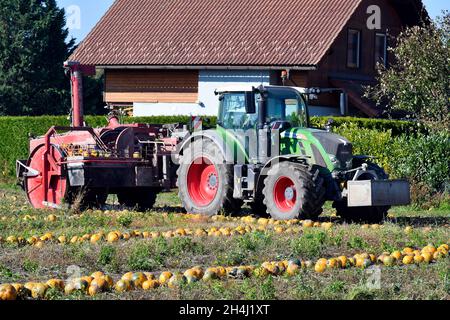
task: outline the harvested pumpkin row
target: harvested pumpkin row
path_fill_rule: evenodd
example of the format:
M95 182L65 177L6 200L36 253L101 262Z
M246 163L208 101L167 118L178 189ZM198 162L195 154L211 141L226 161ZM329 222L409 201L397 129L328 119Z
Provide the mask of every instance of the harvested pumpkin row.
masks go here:
M106 234L102 231L97 233L68 237L64 235L56 237L53 233L49 232L41 236L33 236L26 239L23 237L10 236L5 239L0 237L0 243L5 242L9 244L16 244L24 246L29 245L39 248L43 247L45 243L71 244L88 242L95 244L102 242L107 242L112 243L120 241L127 241L134 238L153 239L161 237L167 238L180 237L223 237L240 236L245 234L259 231L263 232L272 231L278 234L298 234L302 232L303 228L310 228L315 227L327 230L331 229L334 225L330 222L320 223L318 222L314 223L309 221L303 222L302 226L297 226L291 221L283 222L289 227L283 227L280 222L271 226L266 218L267 223L260 223L257 227L250 225L241 225L234 228L228 227L212 227L207 229L199 228L195 230L187 228L180 228L163 232L152 232L135 230L135 231L123 233L119 231L113 231Z
M367 253L357 254L352 257L343 256L327 259L322 258L315 262L297 259L290 260L265 262L259 266L213 267L205 270L199 266L187 270L183 273L166 271L162 272L157 276L153 273L143 272L129 272L125 274L116 282L109 276L100 271L87 276L65 282L59 279L51 279L45 283L7 284L0 285L0 300L32 299L45 299L47 290L52 289L62 291L67 295L78 292L92 296L113 290L120 293L136 290L151 290L163 286L175 288L185 284L201 281L208 282L213 280L236 279L242 279L250 277L285 276L294 276L304 269L314 269L318 274L330 269L344 269L353 267L366 268L375 265L383 265L387 267L416 264L429 264L441 259L448 259L449 244L444 244L436 248L431 244L420 250L407 247L400 251L395 251L391 253L384 253L378 257Z

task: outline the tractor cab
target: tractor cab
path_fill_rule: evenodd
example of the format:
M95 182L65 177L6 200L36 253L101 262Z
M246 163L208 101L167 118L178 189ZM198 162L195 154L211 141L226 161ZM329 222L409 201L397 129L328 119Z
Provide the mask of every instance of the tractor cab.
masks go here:
M305 128L309 126L309 116L306 99L302 93L306 91L302 88L288 87L269 86L257 88L243 86L241 87L225 88L217 92L220 102L218 122L219 126L227 130L245 130L261 128L266 125L272 128L283 129L287 129L293 127L301 127ZM263 110L258 106L263 94L267 102Z

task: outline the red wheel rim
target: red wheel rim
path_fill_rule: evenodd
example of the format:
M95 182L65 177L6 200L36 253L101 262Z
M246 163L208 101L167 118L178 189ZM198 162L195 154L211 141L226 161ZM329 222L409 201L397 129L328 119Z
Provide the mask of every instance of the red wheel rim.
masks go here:
M212 203L217 194L219 185L219 177L215 165L208 159L204 157L200 157L193 161L190 166L188 171L187 180L188 191L191 198L195 205L202 207L205 207Z
M286 177L280 177L275 184L274 189L274 201L278 209L282 212L289 212L295 207L296 201L297 196L294 182L290 178Z
M25 184L28 200L33 207L37 209L42 209L48 208L50 207L44 204L44 200L49 204L61 205L66 195L67 189L67 179L60 165L53 168L51 164L48 171L48 176L47 180L48 190L46 200L45 197L44 183L42 173L44 170L44 163L43 159L45 148L43 145L34 150L28 161L28 166L40 173L35 177L29 177L25 179ZM58 149L51 145L49 157L53 157L56 164L64 158L62 154Z

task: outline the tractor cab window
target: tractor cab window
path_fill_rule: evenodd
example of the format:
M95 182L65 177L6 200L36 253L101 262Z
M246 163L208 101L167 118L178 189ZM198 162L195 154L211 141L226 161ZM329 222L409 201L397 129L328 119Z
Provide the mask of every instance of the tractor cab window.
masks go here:
M304 99L299 94L294 91L281 89L271 89L269 92L268 99L267 122L272 123L278 121L289 122L294 127L307 127L308 121L307 108Z
M255 127L257 123L257 114L246 114L246 105L245 93L243 92L241 93L228 93L224 94L221 98L219 119L219 123L223 128L228 129L242 129L246 130Z

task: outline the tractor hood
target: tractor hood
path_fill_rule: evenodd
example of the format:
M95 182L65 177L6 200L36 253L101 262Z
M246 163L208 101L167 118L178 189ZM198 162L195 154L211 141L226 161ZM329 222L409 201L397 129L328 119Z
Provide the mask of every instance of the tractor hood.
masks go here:
M314 163L323 167L327 167L332 171L335 169L344 169L350 167L353 156L353 145L345 138L336 134L323 130L316 129L292 128L282 133L280 138L299 140L300 149L302 154L310 156L314 159Z

